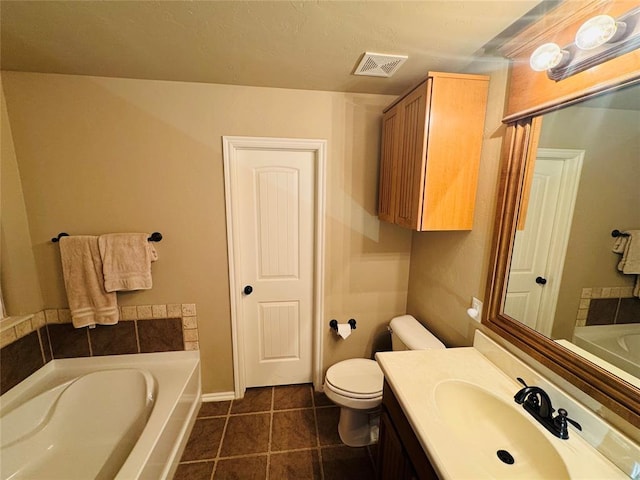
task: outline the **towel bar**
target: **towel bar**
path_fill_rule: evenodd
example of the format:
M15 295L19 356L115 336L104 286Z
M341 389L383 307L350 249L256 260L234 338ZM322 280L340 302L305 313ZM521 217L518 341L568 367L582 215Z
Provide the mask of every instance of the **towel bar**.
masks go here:
M615 229L611 232L611 236L615 238L620 237L627 237L630 235L617 230L619 229Z
M153 232L147 240L153 242L159 242L161 241L163 237L161 233L159 232ZM55 242L53 243L59 242L60 238L65 236L69 236L69 234L65 232L62 232L57 235L57 237L52 237L51 242Z

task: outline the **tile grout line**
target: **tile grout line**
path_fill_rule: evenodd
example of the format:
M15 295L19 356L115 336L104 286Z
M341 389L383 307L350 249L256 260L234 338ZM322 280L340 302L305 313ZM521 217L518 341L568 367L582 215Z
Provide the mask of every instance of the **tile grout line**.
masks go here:
M318 460L320 472L320 480L324 480L324 471L322 457L322 451L319 432L317 413L316 399L312 389L311 393L312 401L313 413L316 431L316 440L318 455Z
M273 421L274 417L275 397L275 387L271 386L271 399L270 410L269 433L267 451L266 473L265 479L269 480L270 463L271 457L271 452L273 433Z
M220 443L217 450L216 454L214 458L214 464L211 475L210 480L213 480L218 466L218 462L222 448L226 433L228 424L231 414L231 410L233 403L233 399L229 404L225 417L225 421L222 434L220 439Z

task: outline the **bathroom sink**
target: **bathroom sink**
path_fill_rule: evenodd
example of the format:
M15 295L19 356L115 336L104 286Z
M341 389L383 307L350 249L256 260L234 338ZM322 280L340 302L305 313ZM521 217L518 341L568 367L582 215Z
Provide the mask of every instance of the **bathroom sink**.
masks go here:
M486 471L497 478L552 478L556 479L569 478L569 474L563 460L551 442L557 440L547 435L537 427L515 403L511 405L483 388L472 383L458 380L448 380L437 384L434 393L438 419L445 424L460 446L461 454L471 457L478 468Z
M570 424L568 439L557 438L514 400L514 395L523 388L516 378L531 370L511 356L501 359L510 371L506 373L474 346L436 350L379 352L376 357L388 385L398 402L429 462L441 480L475 479L560 479L583 480L625 478L629 480L629 476L586 441L583 434L594 436L593 424L586 424L578 409L578 405L556 390L553 397L554 408L568 408L570 416L584 424L580 433ZM481 337L482 346L492 358L509 354L487 338Z

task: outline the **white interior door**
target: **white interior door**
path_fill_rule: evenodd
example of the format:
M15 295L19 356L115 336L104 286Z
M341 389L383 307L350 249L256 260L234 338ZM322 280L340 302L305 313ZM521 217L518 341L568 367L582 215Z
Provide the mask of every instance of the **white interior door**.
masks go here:
M559 288L570 230L582 161L584 152L572 150L538 149L531 189L525 228L516 232L507 291L504 307L505 313L541 333L550 336L553 323Z
M239 356L236 367L240 377L237 387L241 396L247 387L304 383L314 380L313 370L315 298L316 267L317 187L317 151L309 148L278 148L272 144L263 147L237 148L229 159L225 153L225 167L228 172L228 222L232 227L233 272L230 276L237 338L233 345Z
M536 282L536 278L540 278L547 283L546 274L547 259L552 235L552 229L559 195L562 166L560 162L537 159L530 192L530 196L525 228L516 232L504 312L536 330L540 302L544 285Z

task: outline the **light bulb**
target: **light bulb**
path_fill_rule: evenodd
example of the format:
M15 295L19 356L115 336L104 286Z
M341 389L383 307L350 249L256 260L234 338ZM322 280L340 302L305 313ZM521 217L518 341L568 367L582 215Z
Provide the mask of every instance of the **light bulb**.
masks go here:
M555 43L546 43L537 48L532 54L530 58L530 66L535 71L544 71L556 67L565 63L569 58L569 54L567 51L563 50Z
M620 29L624 30L626 26L623 22L618 22L612 17L608 15L599 15L590 19L581 26L576 34L575 41L576 46L583 50L590 50L598 47L613 39L616 34Z

